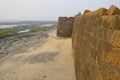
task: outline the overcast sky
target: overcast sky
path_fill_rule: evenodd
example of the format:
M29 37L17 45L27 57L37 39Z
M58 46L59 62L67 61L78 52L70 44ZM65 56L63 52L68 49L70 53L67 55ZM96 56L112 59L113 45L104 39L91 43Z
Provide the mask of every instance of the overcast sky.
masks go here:
M101 7L109 8L110 5L113 4L120 8L120 0L0 0L0 20L57 20L58 16L72 16L78 13L78 12L82 12L86 9L93 10L97 9Z

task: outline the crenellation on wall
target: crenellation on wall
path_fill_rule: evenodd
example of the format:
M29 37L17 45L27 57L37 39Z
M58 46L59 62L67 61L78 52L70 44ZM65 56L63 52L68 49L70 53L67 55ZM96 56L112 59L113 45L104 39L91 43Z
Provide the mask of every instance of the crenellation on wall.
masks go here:
M85 10L83 14L85 15L87 13L92 12L89 10Z
M107 12L108 15L120 15L120 9L113 5L111 5Z

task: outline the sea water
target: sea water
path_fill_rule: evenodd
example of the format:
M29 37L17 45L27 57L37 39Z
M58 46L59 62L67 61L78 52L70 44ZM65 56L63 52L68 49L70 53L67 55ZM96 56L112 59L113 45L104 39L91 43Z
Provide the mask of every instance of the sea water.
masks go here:
M17 25L0 25L0 29L12 28L16 27L14 26L19 26Z

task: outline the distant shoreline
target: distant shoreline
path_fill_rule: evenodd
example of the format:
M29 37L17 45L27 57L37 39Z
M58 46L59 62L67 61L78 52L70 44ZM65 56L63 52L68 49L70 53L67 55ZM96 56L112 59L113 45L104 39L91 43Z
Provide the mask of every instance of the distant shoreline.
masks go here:
M12 22L14 21L9 22L11 21L7 22L9 21L3 21L5 22L0 22L0 25L14 25L27 24L39 24L43 25L44 24L48 24L52 23L53 24L58 22L56 21L16 21Z

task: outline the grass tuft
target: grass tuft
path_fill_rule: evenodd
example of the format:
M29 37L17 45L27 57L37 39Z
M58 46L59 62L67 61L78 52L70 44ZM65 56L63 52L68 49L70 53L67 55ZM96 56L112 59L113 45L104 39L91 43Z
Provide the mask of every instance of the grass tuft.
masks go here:
M4 31L0 31L0 37L4 37L12 35L16 35L18 32L18 30L2 30Z

